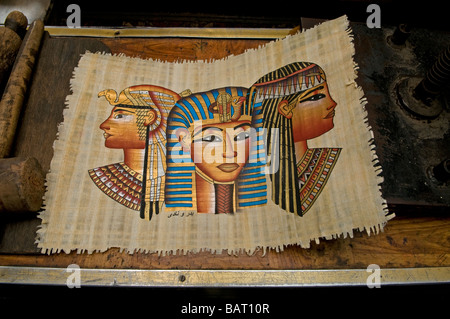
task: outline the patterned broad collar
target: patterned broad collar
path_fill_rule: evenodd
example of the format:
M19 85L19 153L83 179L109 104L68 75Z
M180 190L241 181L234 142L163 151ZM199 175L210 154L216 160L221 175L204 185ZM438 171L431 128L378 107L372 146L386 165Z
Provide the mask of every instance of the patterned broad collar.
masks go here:
M305 214L311 207L318 197L327 182L340 154L341 150L340 148L315 148L313 149L308 149L301 160L297 164L297 173L300 190L300 196L303 214Z
M119 203L133 210L140 210L142 186L143 176L126 165L122 162L111 164L89 170L89 175L98 188L107 195Z

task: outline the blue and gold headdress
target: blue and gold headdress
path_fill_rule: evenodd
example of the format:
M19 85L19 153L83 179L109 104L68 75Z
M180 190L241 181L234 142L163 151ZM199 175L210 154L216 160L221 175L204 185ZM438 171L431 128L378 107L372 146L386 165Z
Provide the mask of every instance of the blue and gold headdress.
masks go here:
M183 148L176 130L183 129L192 133L196 125L205 125L238 121L252 121L252 109L249 104L243 102L247 95L247 89L239 87L225 87L204 92L193 94L178 101L169 115L167 131L167 162L165 196L165 204L168 209L175 210L181 209L197 211L195 176L196 174L204 175L198 168L192 160L190 151ZM263 205L267 202L267 192L266 179L264 174L265 156L262 135L257 131L250 147L249 159L240 174L235 185L234 201L237 209ZM211 179L210 183L219 183Z

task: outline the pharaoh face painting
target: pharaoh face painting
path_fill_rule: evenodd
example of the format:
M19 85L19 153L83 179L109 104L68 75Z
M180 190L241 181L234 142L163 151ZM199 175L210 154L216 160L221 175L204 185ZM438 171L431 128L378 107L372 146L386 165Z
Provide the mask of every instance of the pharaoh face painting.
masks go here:
M212 124L197 128L192 134L190 145L186 143L185 147L191 149L191 157L199 171L203 172L207 176L219 182L225 183L234 181L242 170L248 160L250 139L250 130L251 126L249 121L238 121L236 122ZM180 141L185 142L182 132L180 133Z
M267 204L266 180L261 168L265 164L261 161L263 148L261 136L251 128L252 108L245 101L247 93L247 89L239 87L226 87L205 92L197 93L178 101L172 110L168 122L168 145L166 191L166 208L177 210L181 207L194 210L200 213L232 213L241 208L257 206Z
M118 96L115 90L105 90L99 93L99 97L104 97L113 107L109 116L100 126L105 139L105 148L123 149L124 161L92 169L88 172L95 184L108 196L129 208L140 211L141 218L149 219L163 208L168 211L187 210L199 213L228 214L267 204L267 164L280 161L277 169L269 173L272 187L272 200L285 210L302 216L309 210L323 189L341 152L340 148L308 148L308 141L329 131L334 127L334 118L337 105L330 94L324 71L315 63L297 62L285 66L263 76L248 89L241 87L227 87L181 96L168 89L150 85L133 86L125 89Z

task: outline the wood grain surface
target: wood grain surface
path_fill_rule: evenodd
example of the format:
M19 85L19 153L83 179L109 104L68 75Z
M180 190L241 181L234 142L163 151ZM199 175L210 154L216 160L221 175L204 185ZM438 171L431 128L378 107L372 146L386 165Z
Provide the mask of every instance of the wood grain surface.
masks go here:
M269 40L233 39L226 40L218 39L192 38L194 39L182 38L125 38L123 39L111 38L100 39L106 45L110 48L111 52L117 54L122 53L128 56L146 59L152 59L161 60L169 62L188 60L192 61L221 59L231 55L236 55L244 52L249 49L254 49L270 41Z
M413 219L404 217L398 218L387 225L383 233L372 236L362 233L355 233L353 238L341 238L329 241L323 241L318 244L312 243L310 249L302 249L296 246L288 246L282 252L270 251L265 254L260 250L251 255L244 254L230 255L225 252L221 254L212 254L208 252L203 252L195 254L163 256L139 253L129 254L114 248L102 253L80 254L73 252L69 254L63 253L49 255L29 254L0 254L0 264L7 266L31 266L66 267L71 264L77 264L83 268L154 269L255 269L259 270L270 269L351 269L360 268L364 269L371 264L377 264L382 268L401 268L450 266L450 243L449 239L450 220L426 217Z

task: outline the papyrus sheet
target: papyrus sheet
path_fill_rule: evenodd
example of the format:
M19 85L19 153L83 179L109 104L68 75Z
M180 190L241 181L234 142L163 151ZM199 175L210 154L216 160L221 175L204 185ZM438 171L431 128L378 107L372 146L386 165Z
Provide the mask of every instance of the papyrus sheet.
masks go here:
M54 144L54 155L48 176L44 210L40 214L42 224L37 232L37 242L43 253L79 251L104 251L111 247L117 247L131 253L136 251L157 252L162 254L196 252L202 250L235 253L244 251L250 254L258 249L271 249L282 250L284 246L296 244L307 249L314 240L351 236L354 231L380 232L390 217L380 191L382 181L373 146L373 135L367 123L364 93L356 84L357 68L353 60L354 48L347 18L341 17L300 33L278 40L236 56L230 56L221 60L172 63L88 52L82 56L71 80L72 94L67 97L64 121L60 124L58 137ZM302 217L286 211L271 201L271 187L267 187L267 205L248 209L231 214L172 214L164 208L149 221L139 217L139 213L119 204L101 192L88 175L88 169L122 161L122 150L106 148L103 133L98 127L110 114L111 106L97 94L106 89L114 89L118 92L133 85L148 84L164 87L179 93L187 89L198 92L229 86L250 88L255 81L273 70L298 61L314 62L325 70L329 89L337 105L334 120L334 128L329 132L309 141L309 148L340 147L341 152L326 186L307 213Z

